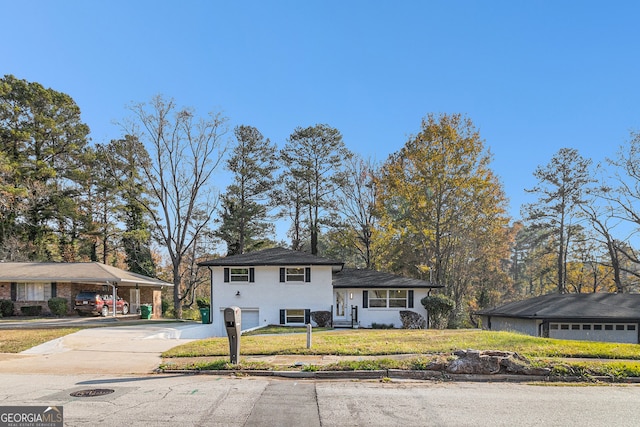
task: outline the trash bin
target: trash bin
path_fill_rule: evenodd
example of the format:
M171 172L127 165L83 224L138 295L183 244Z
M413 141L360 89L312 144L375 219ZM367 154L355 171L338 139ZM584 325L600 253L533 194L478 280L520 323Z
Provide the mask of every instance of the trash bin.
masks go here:
M152 310L152 306L149 304L144 304L140 306L141 318L142 319L151 319Z
M211 323L210 318L210 308L200 308L201 320L203 324L207 324Z

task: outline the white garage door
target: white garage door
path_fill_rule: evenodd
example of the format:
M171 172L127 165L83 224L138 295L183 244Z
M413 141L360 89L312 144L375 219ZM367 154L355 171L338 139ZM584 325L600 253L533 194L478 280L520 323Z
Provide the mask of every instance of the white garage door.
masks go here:
M241 326L242 330L250 329L259 326L259 311L255 309L251 310L249 308L241 311Z
M254 308L241 308L241 330L247 330L259 326L259 310ZM226 329L223 321L221 321L220 328L220 336L226 336ZM224 310L221 310L220 315L220 319L223 320L224 318Z

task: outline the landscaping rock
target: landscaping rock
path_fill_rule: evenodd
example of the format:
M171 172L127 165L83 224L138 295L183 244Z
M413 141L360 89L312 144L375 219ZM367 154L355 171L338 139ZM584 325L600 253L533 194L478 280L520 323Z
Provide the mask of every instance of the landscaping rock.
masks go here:
M503 373L522 375L540 375L542 376L550 374L550 369L546 368L532 368L527 359L514 352L496 351L460 350L453 353L459 358L449 363L446 369L447 372L455 374L468 374L493 375Z
M422 315L412 311L404 310L400 312L400 316L403 329L424 329L426 325L426 321Z

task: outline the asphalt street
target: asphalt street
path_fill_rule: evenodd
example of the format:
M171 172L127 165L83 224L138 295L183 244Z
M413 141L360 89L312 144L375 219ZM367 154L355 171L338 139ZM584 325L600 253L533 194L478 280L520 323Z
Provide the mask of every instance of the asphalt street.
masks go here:
M18 354L0 354L0 406L63 406L65 426L286 426L580 426L637 426L640 419L640 385L577 385L469 382L408 381L404 380L357 380L279 379L274 377L182 374L152 374L160 362L161 352L207 333L201 325L150 324L88 329L69 335Z
M503 383L445 383L430 381L408 382L288 380L271 378L200 375L148 375L126 376L100 375L56 375L0 374L0 405L63 406L65 426L306 426L581 426L637 426L640 418L640 386L549 386ZM98 390L110 393L101 396L75 397L70 394Z

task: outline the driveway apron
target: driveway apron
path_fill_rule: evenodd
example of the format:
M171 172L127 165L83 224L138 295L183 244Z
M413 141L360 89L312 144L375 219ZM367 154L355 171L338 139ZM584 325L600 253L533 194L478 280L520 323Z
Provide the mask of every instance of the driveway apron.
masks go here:
M0 354L0 373L36 373L59 374L143 374L152 373L161 362L161 353L171 348L206 336L205 325L164 326L138 325L132 326L106 327L85 329L40 345L18 354Z

